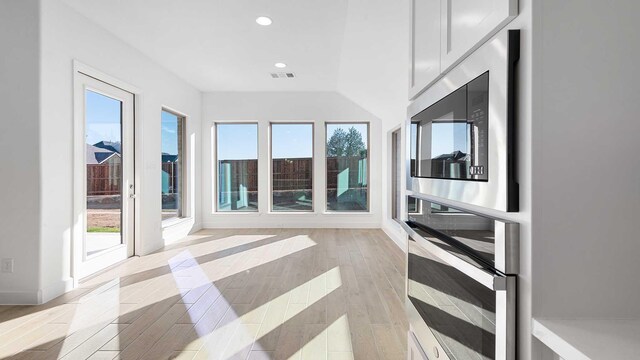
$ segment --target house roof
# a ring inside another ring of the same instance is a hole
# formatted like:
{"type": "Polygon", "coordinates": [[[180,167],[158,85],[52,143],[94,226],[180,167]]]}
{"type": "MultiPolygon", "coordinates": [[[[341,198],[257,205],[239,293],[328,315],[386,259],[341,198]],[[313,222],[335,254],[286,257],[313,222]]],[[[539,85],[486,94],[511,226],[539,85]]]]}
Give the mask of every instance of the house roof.
{"type": "Polygon", "coordinates": [[[102,141],[95,144],[93,145],[96,147],[111,151],[111,152],[115,152],[119,154],[121,153],[121,144],[120,142],[102,141]]]}
{"type": "Polygon", "coordinates": [[[116,152],[112,151],[92,145],[86,143],[86,164],[91,165],[101,164],[103,163],[113,156],[121,156],[116,152]]]}
{"type": "Polygon", "coordinates": [[[162,163],[175,162],[178,160],[178,155],[174,155],[163,153],[162,156],[162,163]]]}

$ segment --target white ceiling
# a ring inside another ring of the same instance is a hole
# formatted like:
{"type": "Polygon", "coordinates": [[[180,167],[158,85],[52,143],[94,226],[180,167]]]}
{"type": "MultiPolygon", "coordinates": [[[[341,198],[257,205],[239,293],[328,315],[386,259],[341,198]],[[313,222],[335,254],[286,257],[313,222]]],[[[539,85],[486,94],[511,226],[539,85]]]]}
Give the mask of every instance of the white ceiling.
{"type": "Polygon", "coordinates": [[[339,93],[376,116],[389,126],[394,126],[402,121],[406,114],[408,81],[409,27],[409,0],[61,0],[203,92],[220,91],[331,91],[339,93]],[[284,71],[296,73],[296,79],[272,79],[269,73],[283,71],[274,67],[275,62],[283,62],[289,65],[284,71]],[[259,15],[273,18],[273,25],[266,27],[257,25],[255,20],[259,15]]]}
{"type": "Polygon", "coordinates": [[[348,0],[97,0],[62,0],[68,5],[142,52],[202,91],[335,91],[337,86],[341,51],[343,43],[348,0]],[[269,73],[283,71],[274,67],[275,62],[284,62],[290,66],[283,70],[296,73],[297,79],[272,79],[269,73]],[[255,19],[259,16],[270,16],[273,20],[273,25],[265,27],[256,24],[255,19]]]}

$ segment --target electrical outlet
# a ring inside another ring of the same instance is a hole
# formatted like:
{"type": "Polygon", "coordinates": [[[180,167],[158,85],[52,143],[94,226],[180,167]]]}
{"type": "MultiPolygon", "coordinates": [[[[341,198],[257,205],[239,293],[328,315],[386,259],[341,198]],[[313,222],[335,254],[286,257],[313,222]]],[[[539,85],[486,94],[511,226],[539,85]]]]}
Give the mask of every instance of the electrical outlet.
{"type": "Polygon", "coordinates": [[[2,273],[13,273],[14,271],[14,259],[10,258],[6,258],[8,259],[2,259],[1,264],[1,269],[2,273]]]}

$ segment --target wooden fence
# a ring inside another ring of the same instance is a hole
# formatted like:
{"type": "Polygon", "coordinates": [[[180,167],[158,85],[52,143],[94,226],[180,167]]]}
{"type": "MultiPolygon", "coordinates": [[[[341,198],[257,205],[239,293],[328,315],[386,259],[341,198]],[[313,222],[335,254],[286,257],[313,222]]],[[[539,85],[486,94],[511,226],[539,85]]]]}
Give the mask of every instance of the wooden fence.
{"type": "Polygon", "coordinates": [[[118,163],[114,164],[110,164],[95,164],[87,165],[87,195],[90,196],[113,195],[119,195],[121,192],[121,180],[120,176],[121,172],[121,164],[118,163]]]}
{"type": "MultiPolygon", "coordinates": [[[[292,159],[274,159],[272,164],[273,180],[273,191],[300,190],[308,190],[312,188],[313,180],[313,164],[311,158],[296,158],[292,159]]],[[[337,189],[338,175],[346,169],[349,168],[349,185],[359,184],[358,188],[366,187],[368,182],[367,173],[367,161],[359,157],[337,158],[331,157],[327,159],[327,186],[329,190],[337,189]]],[[[231,183],[241,183],[247,187],[247,191],[252,192],[257,191],[258,175],[258,164],[257,160],[225,160],[218,163],[220,168],[223,164],[229,164],[231,173],[229,179],[231,183]]],[[[219,170],[219,175],[223,172],[219,170]]]]}
{"type": "MultiPolygon", "coordinates": [[[[304,190],[311,190],[313,183],[313,164],[311,158],[296,158],[294,159],[274,159],[272,164],[273,176],[273,191],[304,190]]],[[[93,196],[104,195],[118,195],[121,191],[121,164],[96,164],[87,166],[87,195],[93,196]]],[[[338,175],[349,167],[349,185],[358,184],[360,188],[368,185],[366,162],[359,157],[337,158],[327,158],[327,188],[334,191],[337,187],[338,175]]],[[[219,163],[219,166],[223,164],[229,164],[231,183],[242,183],[249,192],[257,192],[258,182],[258,160],[226,160],[219,163]]],[[[178,163],[162,163],[162,170],[169,175],[169,193],[176,192],[178,184],[178,163]]]]}
{"type": "MultiPolygon", "coordinates": [[[[87,165],[87,196],[118,195],[121,193],[121,164],[106,164],[95,164],[87,165]]],[[[178,177],[179,173],[178,168],[178,163],[162,163],[162,171],[168,174],[168,194],[176,193],[178,189],[178,177]]]]}

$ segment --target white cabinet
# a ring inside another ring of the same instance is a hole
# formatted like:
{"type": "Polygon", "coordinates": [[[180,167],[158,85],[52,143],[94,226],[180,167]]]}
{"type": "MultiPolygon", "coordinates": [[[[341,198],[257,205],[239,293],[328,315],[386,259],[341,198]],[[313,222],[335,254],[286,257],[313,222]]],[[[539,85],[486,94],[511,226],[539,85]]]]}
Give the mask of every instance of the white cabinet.
{"type": "Polygon", "coordinates": [[[413,99],[495,34],[516,16],[518,12],[518,0],[411,0],[411,35],[410,46],[411,52],[409,68],[410,72],[409,98],[413,99]]]}
{"type": "Polygon", "coordinates": [[[411,331],[409,331],[408,336],[408,345],[407,360],[429,360],[418,343],[411,331]]]}
{"type": "Polygon", "coordinates": [[[410,98],[412,98],[438,78],[441,72],[440,64],[441,30],[441,0],[411,0],[411,42],[410,47],[411,51],[410,62],[410,98]]]}
{"type": "Polygon", "coordinates": [[[517,0],[441,0],[441,68],[444,73],[454,66],[492,36],[514,18],[518,12],[517,0]]]}

